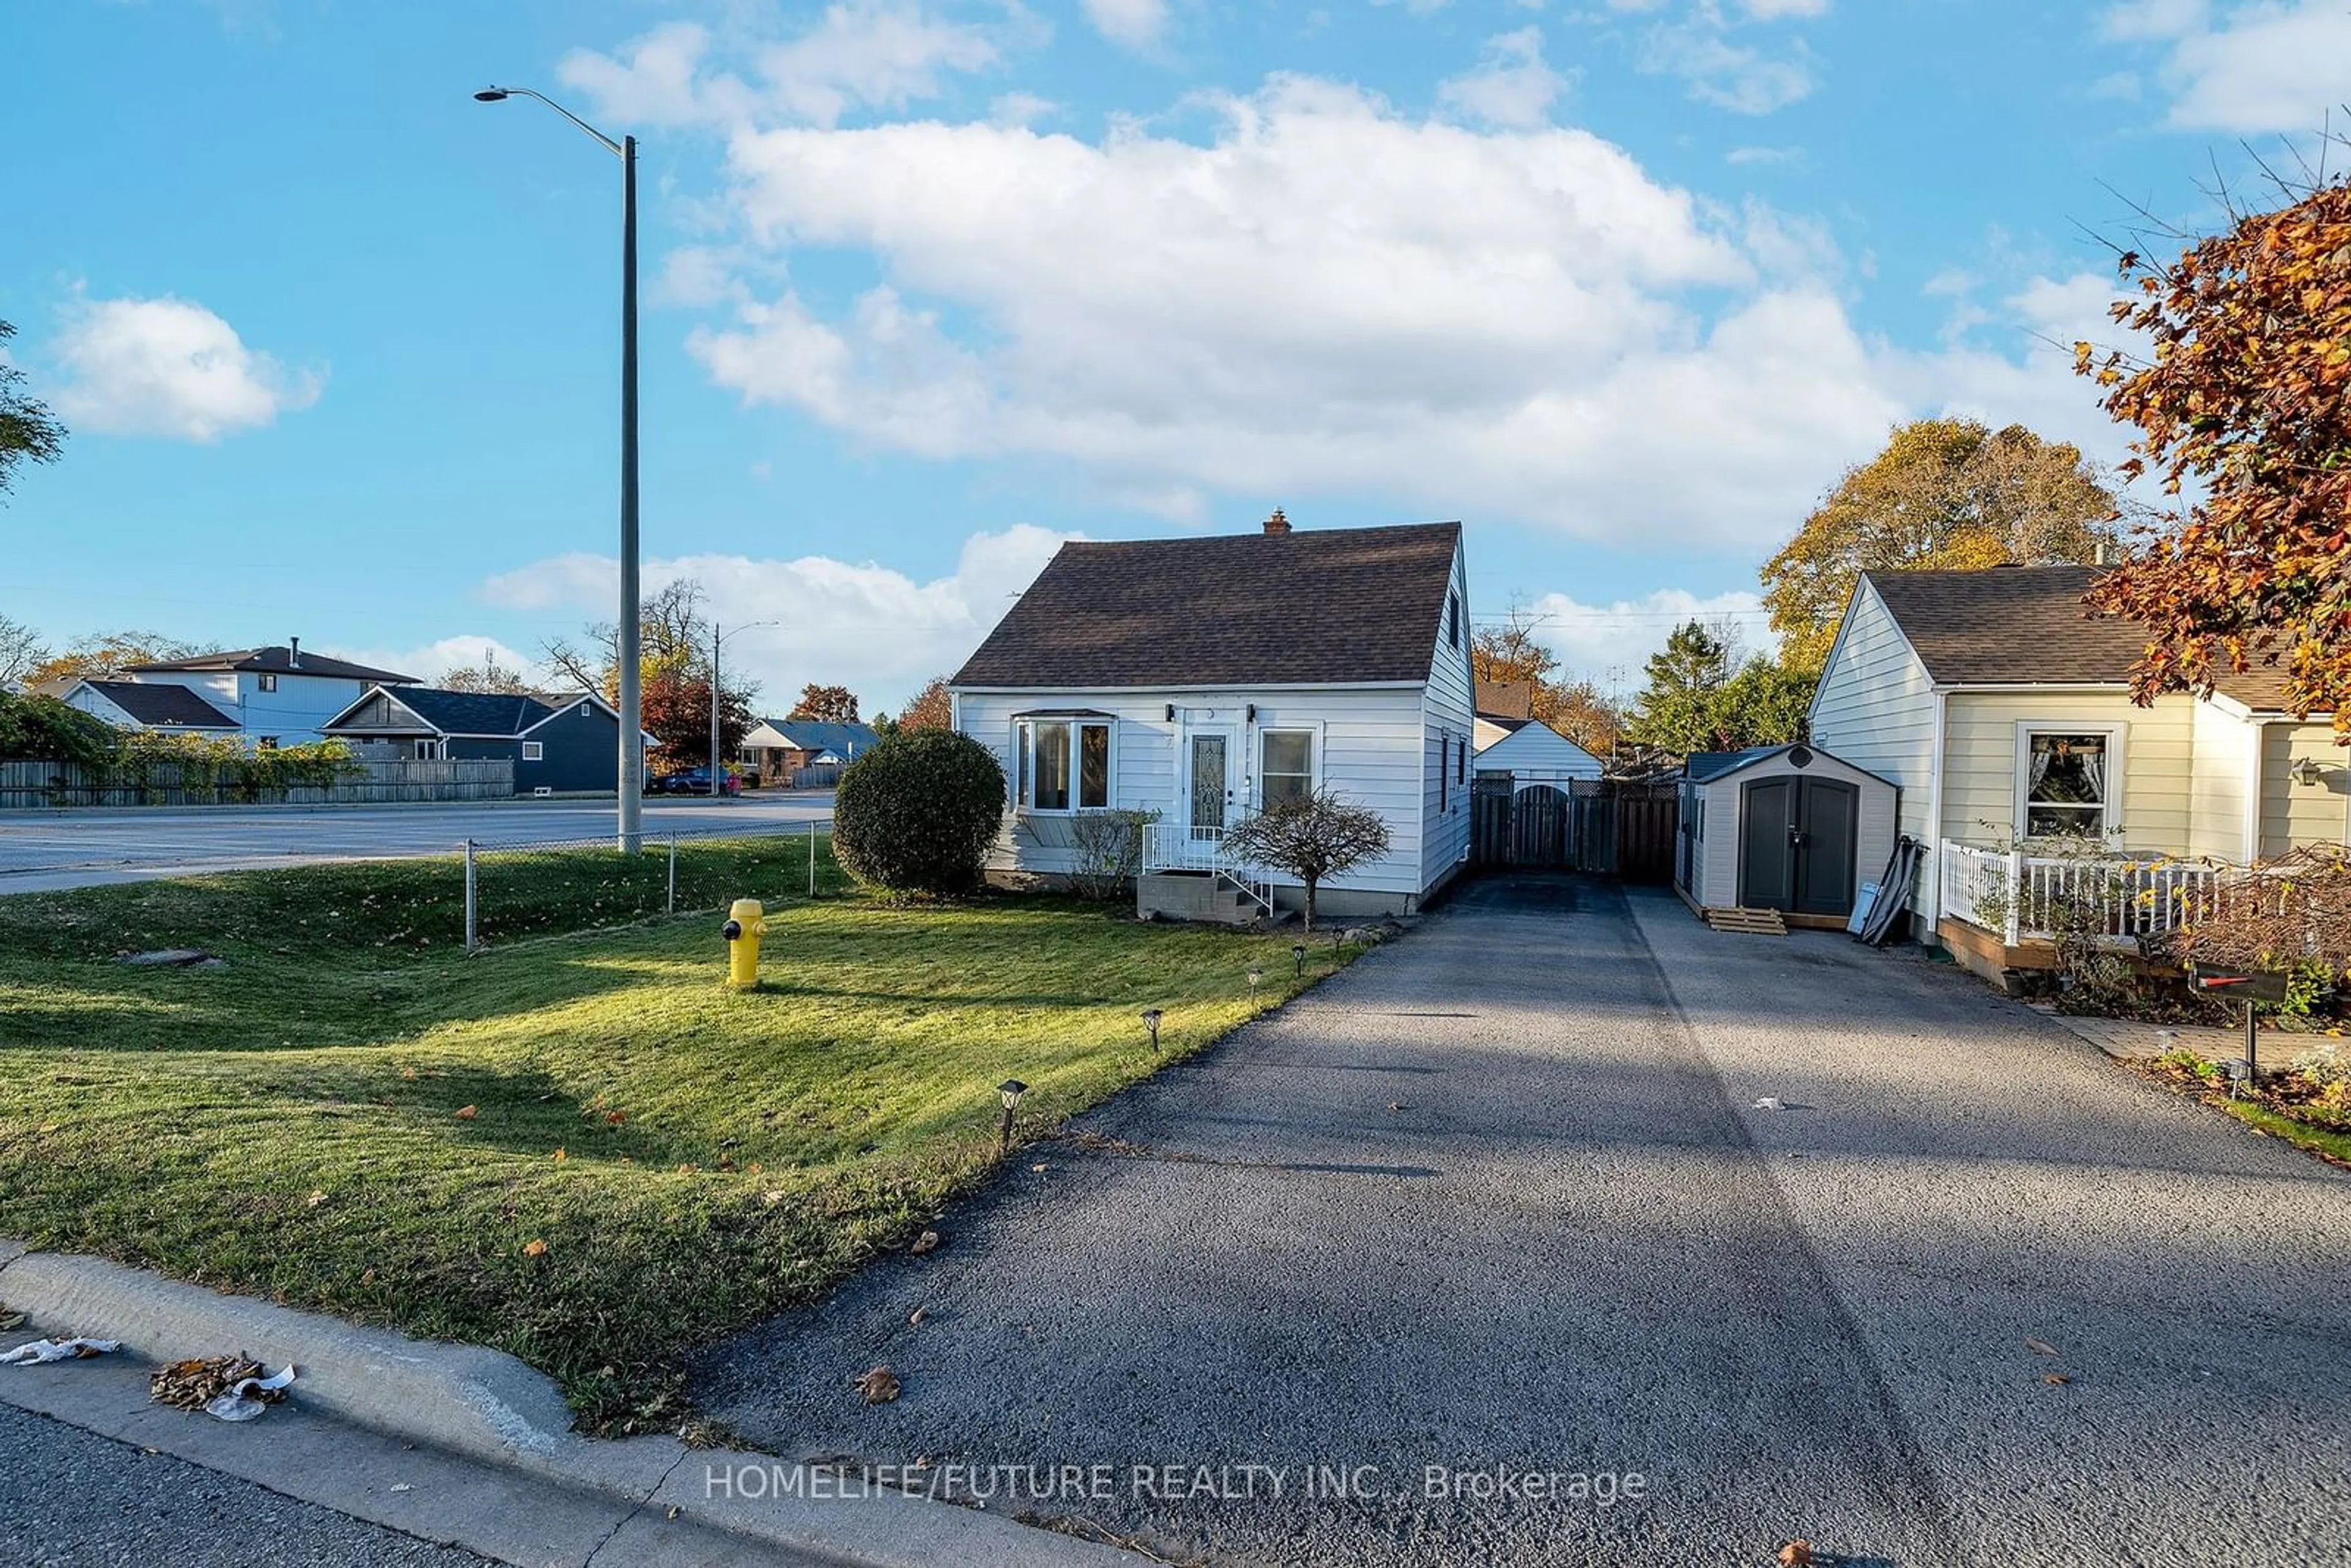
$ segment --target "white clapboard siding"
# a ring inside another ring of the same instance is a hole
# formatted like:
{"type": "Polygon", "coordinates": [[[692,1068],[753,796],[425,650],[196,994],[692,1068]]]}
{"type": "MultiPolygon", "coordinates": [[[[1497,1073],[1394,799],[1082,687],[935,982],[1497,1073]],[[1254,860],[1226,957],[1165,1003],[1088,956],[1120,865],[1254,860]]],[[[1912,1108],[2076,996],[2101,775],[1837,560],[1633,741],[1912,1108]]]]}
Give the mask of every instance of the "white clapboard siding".
{"type": "MultiPolygon", "coordinates": [[[[1929,821],[1935,767],[1935,696],[1929,674],[1873,589],[1865,580],[1858,587],[1811,709],[1810,738],[1818,747],[1899,787],[1898,832],[1932,846],[1938,826],[1929,821]]],[[[1923,869],[1912,908],[1931,917],[1933,871],[1923,869]]],[[[1865,876],[1875,877],[1881,865],[1865,865],[1865,876]]]]}
{"type": "MultiPolygon", "coordinates": [[[[1173,821],[1180,813],[1178,738],[1192,722],[1230,724],[1240,735],[1245,798],[1237,809],[1253,809],[1258,802],[1257,736],[1267,728],[1306,728],[1316,732],[1319,783],[1381,813],[1391,833],[1390,853],[1337,878],[1332,887],[1413,897],[1419,894],[1421,693],[1416,686],[1367,688],[1254,689],[1240,687],[1102,691],[957,692],[956,727],[994,752],[1010,786],[1015,778],[1015,714],[1040,709],[1091,709],[1113,714],[1112,801],[1122,810],[1157,810],[1173,821]],[[1258,708],[1254,724],[1245,716],[1251,703],[1258,708]]],[[[992,871],[1060,874],[1075,869],[1063,819],[1035,817],[1032,828],[1009,812],[988,862],[992,871]]]]}
{"type": "Polygon", "coordinates": [[[1470,652],[1473,634],[1464,552],[1457,548],[1448,580],[1447,603],[1456,607],[1449,636],[1447,606],[1439,605],[1437,624],[1428,629],[1434,656],[1422,703],[1424,774],[1421,781],[1420,888],[1432,890],[1465,865],[1470,845],[1470,788],[1475,770],[1475,706],[1470,652]]]}

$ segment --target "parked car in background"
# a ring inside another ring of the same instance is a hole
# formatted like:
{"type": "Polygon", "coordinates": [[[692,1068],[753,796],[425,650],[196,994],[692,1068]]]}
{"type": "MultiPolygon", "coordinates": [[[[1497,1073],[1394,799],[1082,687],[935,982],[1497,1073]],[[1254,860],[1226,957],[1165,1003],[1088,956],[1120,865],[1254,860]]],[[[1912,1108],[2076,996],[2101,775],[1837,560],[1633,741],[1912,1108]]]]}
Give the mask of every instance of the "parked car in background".
{"type": "MultiPolygon", "coordinates": [[[[646,792],[654,794],[706,795],[711,794],[712,770],[705,766],[679,770],[648,779],[646,792]]],[[[721,792],[726,795],[738,795],[743,786],[739,778],[729,770],[722,779],[721,792]]]]}

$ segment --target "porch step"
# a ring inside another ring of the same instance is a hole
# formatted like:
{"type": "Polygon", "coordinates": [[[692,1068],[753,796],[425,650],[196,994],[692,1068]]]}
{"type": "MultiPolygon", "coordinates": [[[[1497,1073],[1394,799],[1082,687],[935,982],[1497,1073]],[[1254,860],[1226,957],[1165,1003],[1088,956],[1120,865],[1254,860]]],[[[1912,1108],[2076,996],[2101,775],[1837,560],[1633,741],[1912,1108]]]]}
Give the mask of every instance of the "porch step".
{"type": "Polygon", "coordinates": [[[1211,875],[1198,873],[1147,873],[1136,879],[1137,915],[1230,925],[1247,925],[1259,914],[1259,906],[1228,884],[1211,875]]]}
{"type": "Polygon", "coordinates": [[[1707,909],[1704,913],[1708,924],[1715,930],[1738,934],[1787,935],[1787,926],[1780,910],[1730,907],[1707,909]]]}

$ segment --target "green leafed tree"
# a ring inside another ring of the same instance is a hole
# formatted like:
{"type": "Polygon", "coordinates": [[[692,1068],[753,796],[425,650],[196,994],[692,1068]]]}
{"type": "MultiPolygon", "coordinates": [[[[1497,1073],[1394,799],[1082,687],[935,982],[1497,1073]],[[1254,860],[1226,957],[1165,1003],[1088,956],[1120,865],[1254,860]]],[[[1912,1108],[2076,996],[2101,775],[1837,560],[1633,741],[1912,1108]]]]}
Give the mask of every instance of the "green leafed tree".
{"type": "Polygon", "coordinates": [[[1627,734],[1637,745],[1682,757],[1698,751],[1734,750],[1801,739],[1815,679],[1813,672],[1758,655],[1742,660],[1735,630],[1694,620],[1683,623],[1646,665],[1646,685],[1636,699],[1627,734]]]}
{"type": "MultiPolygon", "coordinates": [[[[0,499],[11,492],[17,469],[24,464],[53,463],[61,455],[67,431],[42,402],[25,394],[26,376],[0,352],[0,499]]],[[[0,349],[16,333],[14,325],[0,319],[0,349]]]]}
{"type": "Polygon", "coordinates": [[[1761,570],[1764,601],[1789,668],[1816,670],[1823,664],[1860,573],[1868,570],[1976,569],[2002,564],[2091,563],[2115,540],[2116,497],[2074,445],[2043,439],[2020,424],[1995,431],[1972,419],[1922,419],[1896,429],[1878,456],[1847,471],[1792,538],[1761,570]]]}

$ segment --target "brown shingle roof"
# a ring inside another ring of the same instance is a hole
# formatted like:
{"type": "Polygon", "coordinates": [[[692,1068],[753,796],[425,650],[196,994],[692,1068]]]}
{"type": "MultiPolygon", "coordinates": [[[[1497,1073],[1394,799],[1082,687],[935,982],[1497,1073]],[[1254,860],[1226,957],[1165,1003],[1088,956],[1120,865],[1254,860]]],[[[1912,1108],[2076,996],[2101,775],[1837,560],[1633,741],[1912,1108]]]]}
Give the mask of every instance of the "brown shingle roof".
{"type": "MultiPolygon", "coordinates": [[[[2125,685],[2148,640],[2143,624],[2110,616],[2088,617],[2082,601],[2101,569],[2085,566],[2044,566],[1980,570],[1871,572],[1865,574],[1938,684],[1952,685],[2125,685]]],[[[2223,674],[2215,681],[2218,690],[2257,711],[2284,711],[2285,673],[2280,666],[2257,664],[2242,674],[2223,674]]]]}
{"type": "Polygon", "coordinates": [[[1448,523],[1122,542],[1066,544],[951,682],[954,686],[1068,689],[1426,681],[1438,643],[1461,526],[1448,523]]]}
{"type": "Polygon", "coordinates": [[[1526,681],[1498,681],[1478,680],[1475,684],[1474,709],[1477,716],[1490,720],[1510,719],[1523,721],[1531,717],[1532,683],[1526,681]]]}

